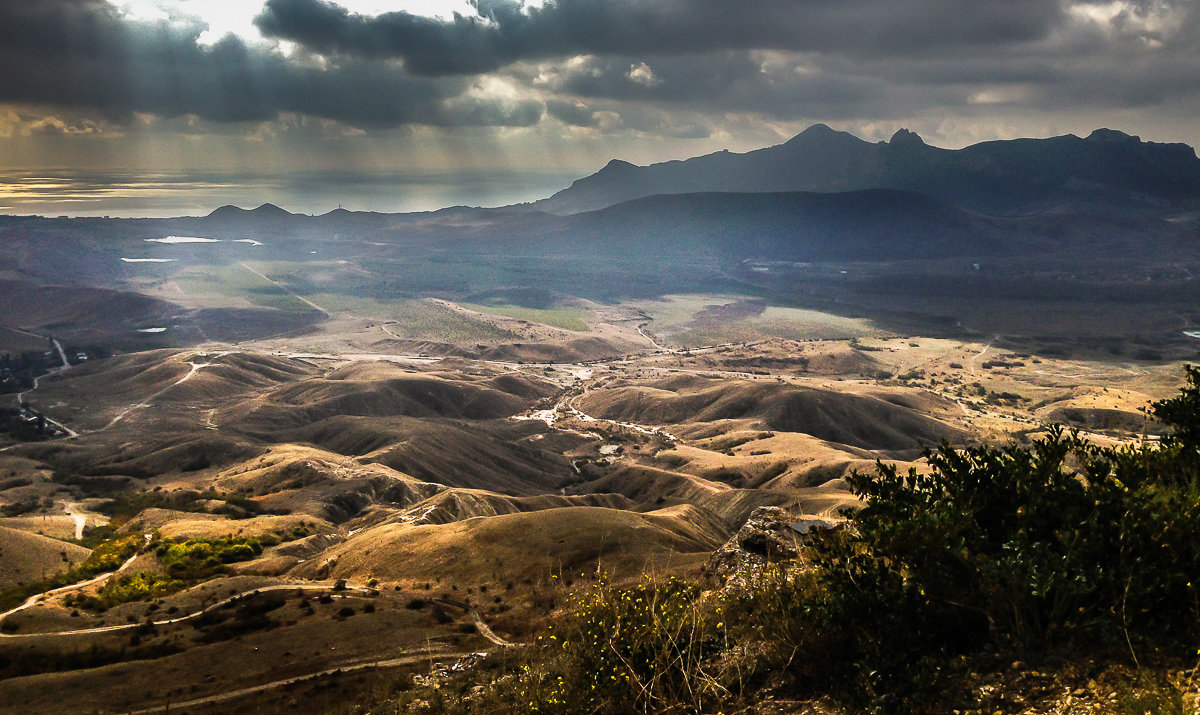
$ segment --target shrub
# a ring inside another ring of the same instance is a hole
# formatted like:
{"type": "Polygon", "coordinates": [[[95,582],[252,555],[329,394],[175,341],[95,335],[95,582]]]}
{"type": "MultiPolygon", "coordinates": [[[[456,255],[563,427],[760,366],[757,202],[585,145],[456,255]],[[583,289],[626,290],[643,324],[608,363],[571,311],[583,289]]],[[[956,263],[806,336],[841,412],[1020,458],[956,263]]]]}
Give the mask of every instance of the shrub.
{"type": "Polygon", "coordinates": [[[902,474],[892,465],[879,464],[875,474],[853,474],[847,481],[864,503],[845,529],[817,536],[809,553],[818,587],[802,608],[810,627],[823,631],[835,656],[855,666],[862,694],[930,690],[946,656],[976,652],[987,646],[1018,655],[1061,646],[1123,645],[1158,649],[1200,637],[1196,612],[1200,557],[1200,371],[1188,367],[1188,384],[1179,397],[1151,404],[1150,413],[1173,429],[1159,444],[1102,449],[1056,427],[1029,447],[950,449],[926,454],[931,471],[902,474]]]}
{"type": "Polygon", "coordinates": [[[90,578],[99,574],[115,570],[126,560],[137,552],[142,542],[142,538],[138,536],[131,536],[118,539],[111,539],[100,542],[83,562],[65,571],[50,578],[28,583],[0,592],[0,608],[8,608],[16,605],[29,596],[90,578]]]}
{"type": "Polygon", "coordinates": [[[595,712],[657,711],[682,705],[697,711],[720,700],[726,689],[707,667],[708,658],[728,648],[719,608],[711,609],[699,600],[700,588],[672,578],[660,582],[648,577],[633,588],[616,588],[602,576],[593,587],[573,593],[568,599],[569,616],[536,641],[550,667],[527,671],[520,700],[536,711],[595,712]]]}
{"type": "MultiPolygon", "coordinates": [[[[196,579],[223,572],[225,564],[253,559],[262,553],[265,545],[259,538],[232,536],[212,539],[190,539],[159,543],[155,549],[159,562],[167,568],[168,572],[177,578],[196,579]]],[[[271,543],[278,543],[273,538],[271,543]]]]}
{"type": "Polygon", "coordinates": [[[69,595],[63,602],[69,607],[76,606],[91,610],[102,611],[123,603],[145,600],[166,595],[184,587],[185,582],[158,574],[143,573],[109,579],[95,596],[83,595],[69,595]]]}

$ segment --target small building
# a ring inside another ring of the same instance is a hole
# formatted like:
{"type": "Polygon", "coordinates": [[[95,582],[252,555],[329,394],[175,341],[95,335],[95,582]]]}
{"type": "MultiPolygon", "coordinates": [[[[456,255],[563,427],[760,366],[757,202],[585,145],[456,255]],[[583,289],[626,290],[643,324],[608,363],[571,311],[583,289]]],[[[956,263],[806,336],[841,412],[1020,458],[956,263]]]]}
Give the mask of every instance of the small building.
{"type": "Polygon", "coordinates": [[[834,528],[834,525],[827,521],[819,519],[801,519],[791,524],[791,528],[801,536],[808,536],[815,531],[820,530],[826,530],[834,528]]]}

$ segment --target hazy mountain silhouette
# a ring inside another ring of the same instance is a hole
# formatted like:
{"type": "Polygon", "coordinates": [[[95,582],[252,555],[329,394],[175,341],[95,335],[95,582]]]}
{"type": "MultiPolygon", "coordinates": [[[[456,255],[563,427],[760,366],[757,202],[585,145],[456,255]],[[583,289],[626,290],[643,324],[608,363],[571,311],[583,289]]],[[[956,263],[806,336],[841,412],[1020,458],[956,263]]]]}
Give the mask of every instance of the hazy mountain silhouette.
{"type": "Polygon", "coordinates": [[[1094,216],[1075,212],[1056,212],[1024,217],[987,216],[927,195],[891,189],[871,189],[833,193],[797,192],[761,193],[693,193],[644,197],[601,209],[560,217],[532,213],[523,221],[519,214],[496,215],[495,224],[470,234],[472,242],[491,250],[504,246],[507,251],[552,256],[607,256],[648,261],[710,259],[725,263],[745,260],[848,261],[934,260],[953,257],[990,257],[1057,254],[1078,255],[1125,250],[1137,245],[1144,251],[1171,249],[1188,240],[1187,228],[1162,219],[1094,216]]]}
{"type": "Polygon", "coordinates": [[[837,192],[879,188],[899,189],[927,194],[970,210],[997,215],[1021,215],[1084,205],[1115,213],[1157,213],[1200,208],[1200,160],[1190,145],[1146,142],[1118,131],[1100,128],[1085,138],[1069,135],[1043,139],[1022,139],[984,142],[955,151],[929,146],[915,133],[901,129],[888,142],[870,143],[817,123],[784,144],[740,154],[724,151],[684,160],[639,167],[619,159],[548,198],[529,204],[526,208],[564,215],[597,209],[644,196],[704,192],[837,192]]]}

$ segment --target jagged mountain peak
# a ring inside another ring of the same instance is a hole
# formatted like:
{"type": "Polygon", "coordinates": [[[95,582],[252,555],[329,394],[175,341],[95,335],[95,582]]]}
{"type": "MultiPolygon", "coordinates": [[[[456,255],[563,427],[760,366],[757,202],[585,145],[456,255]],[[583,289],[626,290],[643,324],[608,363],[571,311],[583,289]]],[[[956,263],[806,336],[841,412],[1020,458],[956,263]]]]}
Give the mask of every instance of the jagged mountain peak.
{"type": "Polygon", "coordinates": [[[917,133],[905,128],[901,128],[894,133],[888,143],[893,146],[898,145],[925,145],[924,140],[917,133]]]}

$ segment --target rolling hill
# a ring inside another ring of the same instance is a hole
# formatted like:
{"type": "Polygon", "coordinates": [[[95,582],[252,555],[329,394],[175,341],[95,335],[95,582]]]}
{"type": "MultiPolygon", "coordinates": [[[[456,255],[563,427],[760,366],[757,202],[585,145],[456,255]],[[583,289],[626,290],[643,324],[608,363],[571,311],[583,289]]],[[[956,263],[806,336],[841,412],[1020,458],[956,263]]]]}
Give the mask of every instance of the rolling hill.
{"type": "Polygon", "coordinates": [[[610,419],[647,424],[711,423],[723,420],[753,419],[765,429],[808,434],[825,440],[863,449],[886,450],[912,449],[962,437],[958,430],[912,409],[875,397],[794,385],[685,377],[664,380],[642,386],[617,387],[593,391],[578,401],[579,406],[590,414],[610,419]]]}
{"type": "Polygon", "coordinates": [[[437,581],[449,584],[502,584],[504,580],[543,580],[551,574],[595,572],[597,566],[626,577],[675,562],[699,563],[729,535],[717,520],[696,515],[696,507],[680,507],[642,514],[624,510],[588,506],[550,509],[475,518],[443,524],[422,525],[386,524],[365,530],[293,570],[292,574],[307,577],[359,577],[369,574],[381,579],[408,581],[437,581]]]}
{"type": "Polygon", "coordinates": [[[0,526],[0,589],[7,589],[19,583],[25,583],[52,576],[86,559],[91,550],[78,545],[23,531],[0,526]]]}

